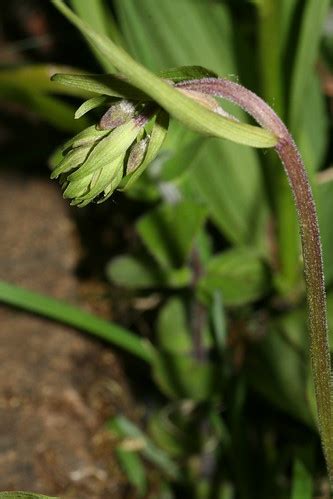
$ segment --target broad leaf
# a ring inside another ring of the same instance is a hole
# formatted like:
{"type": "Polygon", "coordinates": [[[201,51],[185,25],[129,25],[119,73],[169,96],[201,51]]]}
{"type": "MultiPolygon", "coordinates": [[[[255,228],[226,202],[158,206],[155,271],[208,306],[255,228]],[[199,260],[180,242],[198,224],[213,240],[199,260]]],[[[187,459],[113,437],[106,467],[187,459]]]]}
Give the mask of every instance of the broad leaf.
{"type": "MultiPolygon", "coordinates": [[[[189,319],[184,303],[180,298],[174,297],[168,300],[159,313],[156,330],[159,348],[164,351],[177,354],[189,354],[193,353],[194,345],[193,339],[190,328],[189,319]]],[[[211,346],[211,340],[208,328],[204,328],[202,332],[202,336],[203,347],[206,349],[211,346]]]]}
{"type": "Polygon", "coordinates": [[[161,205],[141,218],[137,224],[137,230],[147,248],[163,268],[170,268],[179,267],[184,264],[190,253],[193,243],[195,237],[201,228],[205,220],[206,210],[201,206],[189,201],[172,204],[165,204],[161,205]]]}
{"type": "Polygon", "coordinates": [[[222,294],[225,305],[239,305],[251,302],[263,297],[269,288],[269,282],[268,271],[265,264],[259,255],[254,250],[244,248],[226,251],[213,257],[208,264],[206,269],[206,273],[202,278],[199,284],[200,288],[203,292],[213,296],[216,290],[219,290],[222,294]]]}
{"type": "Polygon", "coordinates": [[[130,289],[142,289],[160,287],[182,287],[188,285],[191,279],[191,273],[187,268],[165,271],[159,267],[150,260],[146,258],[137,258],[130,256],[123,255],[115,258],[107,265],[106,273],[110,280],[120,286],[126,287],[130,289]]]}
{"type": "Polygon", "coordinates": [[[199,361],[189,355],[184,355],[165,352],[160,352],[155,358],[153,364],[153,376],[158,386],[165,395],[173,399],[188,398],[198,401],[207,400],[220,392],[220,370],[216,365],[211,362],[205,362],[199,361]],[[195,372],[195,376],[190,375],[195,372]]]}

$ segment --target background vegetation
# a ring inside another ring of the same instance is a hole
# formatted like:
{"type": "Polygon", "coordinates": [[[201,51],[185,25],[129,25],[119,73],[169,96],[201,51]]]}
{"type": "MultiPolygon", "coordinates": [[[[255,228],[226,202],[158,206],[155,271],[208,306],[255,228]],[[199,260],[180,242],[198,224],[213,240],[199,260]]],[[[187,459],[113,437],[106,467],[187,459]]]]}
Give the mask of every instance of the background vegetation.
{"type": "MultiPolygon", "coordinates": [[[[118,457],[139,497],[148,497],[147,462],[158,470],[160,491],[154,497],[236,498],[245,499],[329,497],[328,486],[315,421],[314,400],[309,366],[307,325],[299,237],[291,195],[283,172],[273,152],[258,151],[217,139],[204,139],[173,121],[161,154],[126,194],[116,193],[106,218],[105,207],[83,209],[84,217],[99,217],[120,234],[107,255],[98,238],[93,243],[94,271],[105,276],[110,284],[110,297],[124,313],[120,322],[134,334],[68,307],[2,284],[0,288],[1,299],[68,322],[100,336],[142,358],[129,372],[138,397],[147,401],[146,417],[140,428],[120,415],[107,424],[121,439],[141,440],[139,448],[119,444],[118,457]],[[140,313],[131,303],[142,303],[140,313]]],[[[331,105],[333,56],[333,8],[328,0],[159,0],[70,0],[71,6],[98,31],[108,35],[154,72],[182,65],[200,65],[241,83],[266,99],[285,121],[298,144],[311,180],[318,206],[323,248],[331,332],[333,328],[333,235],[332,222],[333,198],[331,105]]],[[[109,62],[84,46],[78,34],[48,5],[46,14],[57,20],[64,45],[52,60],[43,61],[28,53],[23,64],[3,67],[0,73],[0,99],[21,103],[44,119],[53,130],[51,138],[33,149],[23,149],[32,163],[48,156],[60,142],[89,124],[89,118],[72,119],[80,98],[65,87],[51,82],[49,62],[72,66],[78,72],[113,72],[109,62]]],[[[242,112],[226,105],[242,121],[247,119],[242,112]]],[[[10,148],[6,157],[17,160],[10,148]]]]}

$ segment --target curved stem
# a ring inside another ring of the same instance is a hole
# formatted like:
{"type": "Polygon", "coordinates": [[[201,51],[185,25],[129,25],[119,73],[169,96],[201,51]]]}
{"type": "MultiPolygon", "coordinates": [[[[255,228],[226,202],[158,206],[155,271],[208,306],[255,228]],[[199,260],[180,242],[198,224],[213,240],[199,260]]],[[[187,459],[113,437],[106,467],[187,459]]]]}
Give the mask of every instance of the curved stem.
{"type": "Polygon", "coordinates": [[[322,254],[318,221],[315,204],[305,168],[297,148],[286,126],[271,108],[259,97],[240,85],[226,79],[209,79],[187,81],[176,85],[179,87],[198,91],[226,99],[240,106],[256,119],[260,125],[272,132],[278,137],[278,142],[275,148],[283,164],[294,197],[300,228],[309,314],[310,338],[310,353],[317,407],[319,430],[331,484],[333,483],[333,429],[332,384],[328,335],[326,301],[322,254]]]}

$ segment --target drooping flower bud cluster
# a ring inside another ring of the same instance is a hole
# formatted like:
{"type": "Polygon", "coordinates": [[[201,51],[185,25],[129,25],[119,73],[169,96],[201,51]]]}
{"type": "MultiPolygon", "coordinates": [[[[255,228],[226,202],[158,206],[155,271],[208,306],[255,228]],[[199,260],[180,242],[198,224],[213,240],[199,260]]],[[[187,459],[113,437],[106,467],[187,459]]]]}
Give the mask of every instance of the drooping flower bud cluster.
{"type": "MultiPolygon", "coordinates": [[[[150,101],[148,96],[139,93],[119,75],[73,75],[55,75],[54,79],[66,84],[94,92],[96,96],[84,102],[74,116],[78,118],[95,108],[108,105],[108,108],[101,118],[98,124],[85,129],[62,147],[59,161],[54,166],[51,178],[59,178],[65,198],[69,198],[72,205],[82,207],[92,202],[100,203],[108,199],[117,188],[129,188],[150,162],[154,160],[161,148],[168,129],[169,118],[168,113],[150,101]],[[110,106],[110,98],[114,99],[110,106]]],[[[227,113],[220,105],[208,84],[217,81],[215,74],[200,66],[178,68],[161,72],[160,76],[164,81],[211,111],[231,120],[238,121],[235,117],[227,113]]]]}
{"type": "Polygon", "coordinates": [[[61,149],[61,159],[52,172],[51,178],[59,178],[63,189],[63,197],[71,199],[71,205],[82,207],[93,201],[100,203],[109,198],[125,176],[131,174],[143,163],[149,142],[150,136],[145,127],[153,120],[157,108],[149,104],[140,104],[124,99],[113,102],[101,119],[98,125],[94,125],[86,129],[67,142],[61,149]]]}

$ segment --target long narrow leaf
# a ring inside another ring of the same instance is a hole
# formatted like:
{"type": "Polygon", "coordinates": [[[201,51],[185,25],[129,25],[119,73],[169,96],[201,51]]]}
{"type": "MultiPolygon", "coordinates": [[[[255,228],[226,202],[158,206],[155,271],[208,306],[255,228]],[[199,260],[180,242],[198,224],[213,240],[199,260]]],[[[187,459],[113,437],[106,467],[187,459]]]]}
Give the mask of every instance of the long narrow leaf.
{"type": "Polygon", "coordinates": [[[324,22],[330,4],[330,0],[307,0],[304,11],[301,29],[294,67],[291,92],[290,105],[290,126],[293,133],[297,135],[302,116],[302,109],[307,105],[304,99],[306,92],[309,79],[308,76],[313,70],[317,55],[324,22]]]}
{"type": "Polygon", "coordinates": [[[152,361],[152,351],[153,347],[147,342],[137,337],[129,331],[117,325],[99,318],[89,313],[67,304],[59,300],[55,299],[33,292],[21,288],[2,281],[0,281],[0,302],[32,312],[77,328],[99,338],[115,345],[135,355],[148,362],[152,361]]]}
{"type": "MultiPolygon", "coordinates": [[[[71,0],[71,4],[73,8],[83,20],[87,21],[97,32],[106,35],[108,34],[106,13],[104,7],[103,0],[71,0]]],[[[108,58],[100,54],[100,52],[90,43],[92,49],[105,71],[110,72],[114,71],[114,67],[108,58]]]]}

